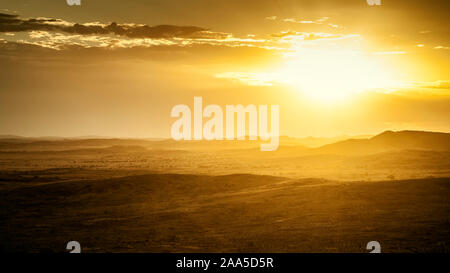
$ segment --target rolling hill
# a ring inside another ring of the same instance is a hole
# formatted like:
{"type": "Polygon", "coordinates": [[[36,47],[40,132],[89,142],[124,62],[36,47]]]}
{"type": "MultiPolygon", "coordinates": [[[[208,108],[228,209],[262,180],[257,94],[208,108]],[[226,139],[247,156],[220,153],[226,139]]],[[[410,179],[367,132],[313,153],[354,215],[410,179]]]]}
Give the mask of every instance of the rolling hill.
{"type": "Polygon", "coordinates": [[[444,151],[450,151],[450,134],[448,133],[429,132],[421,131],[402,131],[396,132],[390,131],[386,131],[369,139],[350,139],[331,144],[326,145],[319,148],[315,149],[315,153],[326,154],[353,155],[363,155],[387,152],[405,150],[421,150],[444,151]]]}

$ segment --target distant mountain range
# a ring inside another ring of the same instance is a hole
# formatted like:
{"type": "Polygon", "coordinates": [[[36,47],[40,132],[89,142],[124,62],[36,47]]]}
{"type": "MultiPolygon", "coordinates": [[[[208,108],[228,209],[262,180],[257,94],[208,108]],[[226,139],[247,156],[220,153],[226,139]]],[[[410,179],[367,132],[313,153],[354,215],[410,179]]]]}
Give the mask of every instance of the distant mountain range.
{"type": "MultiPolygon", "coordinates": [[[[264,154],[264,156],[293,156],[325,154],[349,156],[358,155],[368,155],[372,154],[408,150],[450,151],[450,133],[446,133],[419,131],[386,131],[376,136],[357,136],[346,139],[345,137],[327,138],[293,138],[284,136],[280,136],[280,147],[276,153],[264,154]]],[[[124,139],[93,136],[64,138],[60,137],[34,137],[30,138],[11,135],[0,135],[0,151],[23,150],[37,151],[42,150],[65,150],[95,148],[105,148],[115,146],[140,146],[149,149],[163,150],[220,151],[228,150],[242,153],[255,152],[260,156],[258,142],[252,141],[177,141],[170,139],[124,139]]]]}
{"type": "Polygon", "coordinates": [[[314,150],[317,152],[323,154],[357,155],[369,154],[393,151],[406,150],[422,150],[445,151],[450,151],[450,133],[429,132],[423,131],[401,131],[397,132],[387,131],[368,139],[350,139],[331,144],[326,145],[314,150]]]}

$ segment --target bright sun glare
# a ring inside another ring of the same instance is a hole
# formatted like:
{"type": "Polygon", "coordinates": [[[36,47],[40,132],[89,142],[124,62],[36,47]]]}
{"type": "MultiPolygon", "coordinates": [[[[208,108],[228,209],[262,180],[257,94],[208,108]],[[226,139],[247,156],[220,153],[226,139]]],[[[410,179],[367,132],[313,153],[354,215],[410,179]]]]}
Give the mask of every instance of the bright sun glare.
{"type": "Polygon", "coordinates": [[[333,102],[341,100],[354,94],[368,90],[391,87],[395,85],[394,81],[386,68],[372,56],[358,52],[337,50],[313,50],[301,49],[287,62],[285,66],[275,73],[275,80],[279,82],[293,87],[304,94],[312,98],[322,102],[333,102]]]}

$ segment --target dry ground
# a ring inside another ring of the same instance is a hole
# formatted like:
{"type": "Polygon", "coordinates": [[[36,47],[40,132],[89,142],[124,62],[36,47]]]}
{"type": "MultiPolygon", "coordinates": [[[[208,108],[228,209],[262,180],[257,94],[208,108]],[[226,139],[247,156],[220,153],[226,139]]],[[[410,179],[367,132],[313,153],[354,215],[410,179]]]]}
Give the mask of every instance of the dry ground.
{"type": "Polygon", "coordinates": [[[448,252],[450,248],[450,178],[434,178],[411,180],[370,182],[366,181],[342,182],[320,179],[299,179],[241,174],[219,176],[168,174],[146,174],[126,176],[127,172],[88,171],[80,169],[55,169],[42,171],[24,172],[2,172],[0,179],[0,247],[2,251],[18,251],[37,252],[42,251],[63,252],[68,241],[73,240],[80,241],[83,252],[365,252],[366,243],[373,240],[380,241],[383,252],[448,252]],[[93,179],[80,179],[86,176],[93,179]]]}

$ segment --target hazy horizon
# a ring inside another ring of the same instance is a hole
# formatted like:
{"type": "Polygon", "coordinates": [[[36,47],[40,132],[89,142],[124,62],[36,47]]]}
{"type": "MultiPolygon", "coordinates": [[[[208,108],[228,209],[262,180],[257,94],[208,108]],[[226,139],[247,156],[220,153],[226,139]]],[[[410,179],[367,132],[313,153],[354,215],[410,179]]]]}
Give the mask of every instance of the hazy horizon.
{"type": "MultiPolygon", "coordinates": [[[[8,137],[31,138],[66,138],[71,139],[84,138],[88,139],[91,138],[95,138],[99,139],[103,138],[108,139],[108,138],[123,139],[141,139],[168,140],[173,138],[171,136],[161,137],[154,136],[132,137],[121,136],[101,135],[77,135],[73,136],[61,135],[42,135],[30,136],[14,134],[4,133],[0,133],[0,137],[8,137]]],[[[280,135],[280,139],[285,138],[303,139],[312,138],[325,138],[329,139],[344,138],[370,138],[376,136],[385,132],[403,132],[405,131],[420,132],[441,133],[450,134],[450,131],[446,132],[440,131],[431,131],[408,129],[403,130],[385,130],[377,133],[371,134],[366,134],[346,135],[346,134],[326,136],[314,136],[310,135],[302,136],[280,135]]],[[[253,141],[248,139],[249,135],[246,135],[246,141],[253,141]]],[[[209,142],[206,140],[192,140],[195,141],[204,141],[209,142]]],[[[240,141],[239,139],[235,141],[240,141]]]]}

